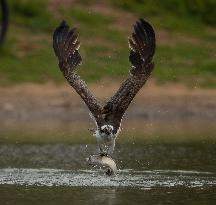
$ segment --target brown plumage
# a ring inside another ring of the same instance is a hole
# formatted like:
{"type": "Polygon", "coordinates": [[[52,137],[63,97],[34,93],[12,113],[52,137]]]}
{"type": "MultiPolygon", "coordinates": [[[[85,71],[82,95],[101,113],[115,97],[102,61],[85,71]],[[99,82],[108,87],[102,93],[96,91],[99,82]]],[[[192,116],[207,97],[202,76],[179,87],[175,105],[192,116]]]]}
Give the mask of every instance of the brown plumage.
{"type": "Polygon", "coordinates": [[[98,132],[102,131],[101,128],[104,125],[110,125],[113,127],[112,134],[116,138],[121,122],[123,116],[128,107],[135,96],[145,83],[149,77],[153,69],[154,65],[152,61],[155,51],[155,34],[151,25],[146,21],[142,19],[139,19],[134,26],[134,30],[131,37],[128,39],[130,51],[129,60],[131,64],[130,72],[131,76],[122,84],[114,96],[102,107],[100,104],[88,89],[84,81],[82,81],[76,72],[76,68],[82,61],[81,57],[78,51],[80,46],[77,33],[76,32],[76,28],[69,29],[69,27],[64,20],[56,29],[53,36],[53,47],[56,55],[59,61],[59,66],[64,76],[72,87],[73,87],[83,100],[88,107],[96,122],[98,132]]]}
{"type": "Polygon", "coordinates": [[[76,91],[84,101],[85,103],[88,107],[90,111],[98,123],[102,121],[103,120],[101,112],[102,111],[102,107],[98,102],[96,99],[88,89],[84,81],[80,79],[80,77],[76,72],[76,66],[80,65],[82,61],[80,54],[78,52],[79,46],[80,48],[80,43],[78,40],[78,36],[76,32],[76,28],[72,28],[70,31],[68,26],[64,20],[60,25],[54,32],[53,39],[53,46],[55,53],[59,60],[59,66],[64,76],[69,83],[76,91]]]}
{"type": "Polygon", "coordinates": [[[118,126],[119,127],[123,116],[129,105],[137,93],[142,87],[145,83],[149,77],[153,69],[154,65],[152,61],[153,56],[155,51],[155,34],[153,29],[151,25],[147,22],[141,19],[134,25],[134,31],[131,38],[129,38],[129,46],[131,50],[130,53],[129,59],[131,63],[131,68],[130,72],[131,76],[121,85],[119,89],[116,93],[106,104],[103,109],[103,113],[105,113],[105,121],[113,125],[117,133],[118,126]]]}

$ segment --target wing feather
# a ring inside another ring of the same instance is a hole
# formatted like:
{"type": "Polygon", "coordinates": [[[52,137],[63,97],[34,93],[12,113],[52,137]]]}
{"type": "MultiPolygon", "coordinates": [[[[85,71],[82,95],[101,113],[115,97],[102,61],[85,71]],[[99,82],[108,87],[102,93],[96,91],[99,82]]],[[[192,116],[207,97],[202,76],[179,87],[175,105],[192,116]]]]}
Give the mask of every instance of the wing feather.
{"type": "Polygon", "coordinates": [[[99,104],[97,100],[88,89],[85,83],[76,72],[76,67],[81,64],[82,60],[82,59],[78,51],[80,46],[80,42],[79,42],[77,33],[76,32],[76,28],[72,28],[70,31],[69,26],[68,26],[65,21],[64,21],[60,24],[61,25],[55,29],[53,36],[53,46],[56,56],[58,57],[60,70],[61,70],[64,76],[69,83],[76,91],[81,97],[87,106],[94,117],[98,125],[99,125],[104,122],[103,121],[102,112],[102,108],[100,104],[99,104]]]}
{"type": "Polygon", "coordinates": [[[125,112],[133,99],[137,93],[143,86],[152,72],[154,65],[152,59],[154,55],[155,49],[155,34],[153,29],[151,25],[147,21],[140,19],[134,26],[134,31],[128,41],[129,45],[130,51],[129,59],[131,63],[131,71],[130,69],[131,76],[121,85],[119,89],[116,93],[106,104],[103,108],[103,112],[105,121],[110,124],[114,126],[116,134],[120,126],[121,120],[125,112]]]}

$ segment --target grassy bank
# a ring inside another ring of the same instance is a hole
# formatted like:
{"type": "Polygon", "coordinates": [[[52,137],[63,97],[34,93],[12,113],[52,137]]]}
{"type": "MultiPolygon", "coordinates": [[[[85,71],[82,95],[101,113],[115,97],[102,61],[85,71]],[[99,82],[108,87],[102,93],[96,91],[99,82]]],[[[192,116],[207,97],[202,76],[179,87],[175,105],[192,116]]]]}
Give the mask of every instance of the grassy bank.
{"type": "Polygon", "coordinates": [[[80,37],[82,45],[80,51],[83,58],[83,64],[79,70],[83,78],[88,81],[94,81],[106,77],[123,77],[128,74],[129,63],[128,58],[129,50],[127,44],[127,37],[131,32],[131,25],[138,16],[142,16],[146,18],[153,24],[157,34],[157,48],[155,60],[156,66],[153,75],[156,80],[160,83],[170,81],[184,83],[190,86],[216,87],[216,62],[215,58],[216,54],[216,27],[207,25],[197,17],[184,16],[180,19],[179,16],[164,12],[162,9],[157,11],[157,15],[153,12],[146,12],[146,14],[136,8],[126,8],[120,4],[116,4],[108,0],[98,5],[96,1],[79,1],[79,3],[67,1],[61,1],[61,6],[56,0],[38,1],[23,0],[21,1],[10,1],[10,26],[6,42],[0,51],[0,73],[1,85],[16,84],[16,83],[31,82],[42,83],[48,80],[58,82],[63,82],[64,80],[58,68],[56,59],[52,49],[52,32],[62,19],[67,20],[70,25],[74,25],[79,28],[80,37]]]}

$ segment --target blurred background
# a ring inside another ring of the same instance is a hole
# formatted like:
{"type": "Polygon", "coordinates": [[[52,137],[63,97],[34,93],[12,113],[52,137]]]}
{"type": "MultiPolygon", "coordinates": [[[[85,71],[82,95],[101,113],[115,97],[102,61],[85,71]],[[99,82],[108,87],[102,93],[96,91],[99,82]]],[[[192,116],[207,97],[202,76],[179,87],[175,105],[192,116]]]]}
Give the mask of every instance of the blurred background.
{"type": "Polygon", "coordinates": [[[150,79],[134,101],[125,117],[122,134],[128,136],[119,140],[131,142],[135,139],[155,141],[215,140],[216,94],[216,2],[212,0],[166,0],[162,1],[158,0],[153,1],[147,0],[121,0],[117,1],[109,0],[102,1],[90,0],[40,0],[36,1],[25,0],[7,1],[9,14],[8,30],[0,49],[0,142],[45,142],[49,143],[56,142],[95,142],[87,128],[95,128],[88,115],[88,111],[78,96],[66,82],[58,68],[58,63],[52,48],[52,35],[54,30],[64,18],[70,26],[76,26],[80,35],[81,45],[80,52],[84,62],[79,68],[79,73],[88,84],[93,93],[103,102],[115,93],[123,80],[127,78],[130,65],[128,59],[129,51],[127,40],[131,33],[136,20],[141,17],[149,21],[154,27],[156,34],[157,46],[155,58],[155,68],[150,79]]]}
{"type": "MultiPolygon", "coordinates": [[[[91,204],[103,204],[136,204],[175,204],[180,202],[190,204],[215,204],[216,168],[216,43],[216,0],[105,0],[101,1],[91,0],[0,0],[8,4],[8,29],[0,47],[0,204],[42,204],[72,204],[91,204]],[[88,168],[85,162],[85,158],[96,152],[95,138],[89,129],[94,129],[95,125],[89,117],[88,110],[80,98],[68,84],[60,71],[52,46],[52,33],[64,18],[70,26],[77,26],[81,43],[80,53],[84,62],[78,69],[78,73],[87,83],[90,89],[102,103],[115,93],[123,81],[127,78],[130,65],[128,58],[129,50],[127,41],[133,30],[133,25],[140,16],[152,24],[155,30],[157,47],[154,59],[155,67],[151,77],[132,103],[124,117],[122,125],[122,131],[117,139],[116,147],[113,157],[116,161],[119,171],[116,177],[107,178],[102,170],[88,168]]],[[[0,19],[5,21],[0,30],[7,27],[7,14],[0,19]]]]}

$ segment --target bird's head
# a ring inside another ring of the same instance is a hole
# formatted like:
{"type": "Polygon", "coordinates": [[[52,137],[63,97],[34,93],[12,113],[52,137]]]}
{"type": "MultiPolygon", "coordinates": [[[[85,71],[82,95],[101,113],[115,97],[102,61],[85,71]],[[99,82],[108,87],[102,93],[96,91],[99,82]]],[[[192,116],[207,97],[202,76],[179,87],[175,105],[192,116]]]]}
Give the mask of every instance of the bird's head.
{"type": "Polygon", "coordinates": [[[103,133],[107,135],[109,135],[113,134],[114,129],[112,125],[105,125],[101,126],[100,132],[103,134],[103,133]]]}

